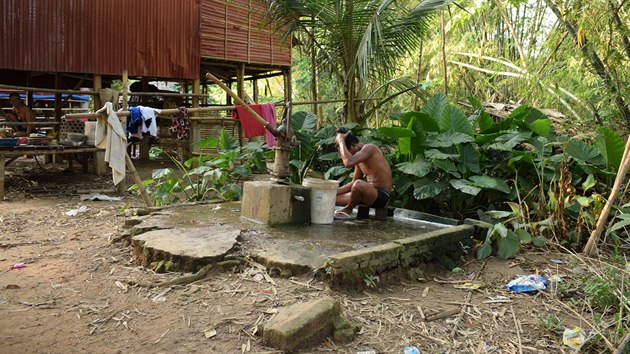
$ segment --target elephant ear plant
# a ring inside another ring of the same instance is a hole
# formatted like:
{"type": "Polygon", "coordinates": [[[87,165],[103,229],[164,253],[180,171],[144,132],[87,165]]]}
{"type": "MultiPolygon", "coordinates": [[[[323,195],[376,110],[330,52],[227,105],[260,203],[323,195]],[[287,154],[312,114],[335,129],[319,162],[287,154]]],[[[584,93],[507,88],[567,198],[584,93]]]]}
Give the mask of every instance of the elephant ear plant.
{"type": "MultiPolygon", "coordinates": [[[[154,199],[156,205],[175,204],[173,203],[202,201],[211,199],[232,200],[238,200],[241,196],[240,182],[248,178],[255,172],[264,173],[268,172],[265,161],[272,157],[273,152],[266,148],[266,142],[251,142],[240,148],[237,141],[223,128],[218,137],[209,137],[197,143],[202,154],[182,162],[167,154],[176,167],[153,170],[152,178],[143,182],[154,199]]],[[[129,189],[136,189],[135,185],[129,189]]]]}
{"type": "Polygon", "coordinates": [[[603,127],[589,135],[569,137],[557,134],[550,120],[539,110],[526,106],[517,107],[508,117],[496,120],[483,110],[479,101],[471,97],[473,113],[467,116],[458,108],[449,104],[445,95],[440,94],[431,98],[421,111],[407,112],[397,116],[392,126],[379,128],[378,133],[384,139],[395,139],[396,146],[392,157],[395,162],[393,171],[395,191],[398,198],[394,203],[398,206],[421,211],[438,212],[459,219],[484,215],[492,215],[486,240],[480,249],[479,257],[487,257],[494,250],[503,257],[515,256],[522,244],[542,245],[548,237],[578,250],[602,209],[604,199],[601,194],[607,191],[623,153],[624,141],[608,128],[603,127]]]}

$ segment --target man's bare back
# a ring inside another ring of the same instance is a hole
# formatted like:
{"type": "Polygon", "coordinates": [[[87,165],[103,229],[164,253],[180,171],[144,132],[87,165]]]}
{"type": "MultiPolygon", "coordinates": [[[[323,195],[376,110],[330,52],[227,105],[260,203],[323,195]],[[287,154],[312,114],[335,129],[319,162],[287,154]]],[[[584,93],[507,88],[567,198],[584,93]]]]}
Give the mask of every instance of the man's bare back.
{"type": "Polygon", "coordinates": [[[362,149],[370,153],[370,157],[365,161],[358,164],[358,166],[365,177],[367,182],[375,187],[383,190],[388,193],[390,193],[392,189],[392,173],[389,164],[378,147],[373,144],[365,144],[362,149]]]}
{"type": "Polygon", "coordinates": [[[337,212],[338,217],[348,217],[352,212],[354,207],[360,204],[376,208],[383,208],[389,201],[390,195],[392,188],[392,174],[391,169],[383,154],[377,146],[373,144],[363,144],[354,136],[348,132],[338,132],[336,139],[341,158],[345,167],[354,167],[354,173],[351,182],[339,188],[337,192],[336,205],[346,206],[337,212]],[[366,182],[361,178],[366,177],[366,182]]]}

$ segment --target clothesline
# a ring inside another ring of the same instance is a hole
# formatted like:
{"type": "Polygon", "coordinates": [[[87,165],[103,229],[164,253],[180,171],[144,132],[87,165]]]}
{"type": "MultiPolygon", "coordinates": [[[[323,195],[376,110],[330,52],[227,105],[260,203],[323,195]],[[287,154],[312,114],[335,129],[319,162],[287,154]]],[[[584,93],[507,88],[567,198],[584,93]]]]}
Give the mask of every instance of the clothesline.
{"type": "MultiPolygon", "coordinates": [[[[213,107],[187,108],[188,113],[205,112],[234,110],[236,106],[217,106],[213,107]]],[[[101,115],[98,113],[70,113],[62,116],[62,119],[72,119],[93,118],[97,118],[101,115]]],[[[167,115],[174,114],[179,112],[179,108],[174,108],[172,109],[161,109],[157,117],[167,118],[171,118],[166,116],[167,115]]],[[[117,117],[130,116],[130,111],[126,110],[124,111],[120,110],[116,112],[117,117]]],[[[284,103],[275,103],[276,106],[284,106],[284,103]]]]}

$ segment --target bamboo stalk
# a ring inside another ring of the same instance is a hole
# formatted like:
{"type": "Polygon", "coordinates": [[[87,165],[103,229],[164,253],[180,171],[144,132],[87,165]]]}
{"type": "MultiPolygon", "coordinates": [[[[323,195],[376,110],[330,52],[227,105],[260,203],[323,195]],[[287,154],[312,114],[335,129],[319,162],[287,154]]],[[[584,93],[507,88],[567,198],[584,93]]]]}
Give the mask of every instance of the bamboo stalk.
{"type": "Polygon", "coordinates": [[[496,0],[495,2],[499,10],[500,14],[503,18],[507,26],[514,41],[514,43],[521,58],[523,66],[526,71],[528,68],[527,62],[519,39],[512,24],[512,22],[507,15],[506,12],[501,3],[501,0],[496,0]]]}
{"type": "Polygon", "coordinates": [[[582,253],[588,256],[592,255],[596,250],[597,244],[613,203],[618,193],[619,189],[628,169],[628,165],[630,164],[629,154],[630,148],[630,135],[628,138],[619,169],[618,169],[611,193],[598,219],[595,230],[593,230],[585,247],[582,253]]]}
{"type": "Polygon", "coordinates": [[[147,207],[152,207],[153,205],[152,201],[146,190],[146,188],[141,179],[131,159],[127,153],[125,153],[125,161],[128,169],[131,174],[134,181],[138,187],[138,189],[147,207]]]}

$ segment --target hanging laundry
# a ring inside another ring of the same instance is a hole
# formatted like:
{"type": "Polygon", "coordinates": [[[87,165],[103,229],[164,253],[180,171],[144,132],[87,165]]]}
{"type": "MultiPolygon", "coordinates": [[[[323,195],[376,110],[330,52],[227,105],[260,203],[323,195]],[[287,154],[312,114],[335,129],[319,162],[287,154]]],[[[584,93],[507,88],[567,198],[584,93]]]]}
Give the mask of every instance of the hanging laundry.
{"type": "Polygon", "coordinates": [[[141,110],[137,107],[129,107],[130,115],[126,121],[126,129],[129,134],[133,137],[141,137],[142,133],[140,128],[143,123],[143,120],[141,110]]]}
{"type": "Polygon", "coordinates": [[[157,130],[156,113],[160,114],[161,110],[149,107],[141,106],[137,106],[141,111],[144,124],[142,126],[142,133],[149,133],[152,137],[157,137],[157,130]]]}
{"type": "MultiPolygon", "coordinates": [[[[270,124],[273,128],[277,128],[277,122],[275,108],[275,106],[272,102],[267,104],[262,104],[261,107],[262,114],[261,115],[263,119],[270,124]]],[[[269,130],[265,129],[265,134],[267,145],[270,147],[276,146],[277,142],[275,137],[269,130]]]]}
{"type": "Polygon", "coordinates": [[[169,130],[174,133],[175,133],[178,140],[184,140],[188,138],[190,122],[188,118],[187,107],[178,107],[179,111],[174,116],[173,123],[169,130]]]}
{"type": "Polygon", "coordinates": [[[125,177],[125,161],[127,141],[125,133],[111,102],[106,102],[104,106],[95,113],[105,113],[98,117],[95,129],[95,146],[105,149],[105,155],[104,159],[112,169],[112,176],[114,184],[120,183],[125,177]]]}
{"type": "MultiPolygon", "coordinates": [[[[240,105],[238,105],[232,113],[232,118],[239,120],[242,128],[244,137],[247,138],[264,135],[266,130],[263,125],[254,118],[245,108],[240,105]]],[[[255,104],[249,106],[253,111],[262,116],[261,105],[255,104]]]]}

